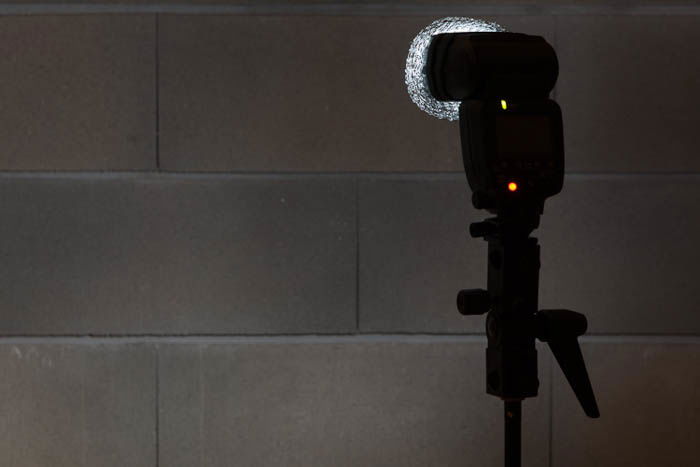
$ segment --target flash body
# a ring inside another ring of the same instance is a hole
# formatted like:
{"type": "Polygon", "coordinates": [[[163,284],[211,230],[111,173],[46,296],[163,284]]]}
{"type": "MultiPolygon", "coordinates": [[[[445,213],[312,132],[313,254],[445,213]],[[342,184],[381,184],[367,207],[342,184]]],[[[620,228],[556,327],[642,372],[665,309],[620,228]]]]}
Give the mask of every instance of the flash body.
{"type": "Polygon", "coordinates": [[[564,151],[562,117],[559,105],[548,97],[558,78],[558,61],[555,52],[543,37],[509,32],[442,33],[433,37],[428,51],[426,73],[429,88],[434,98],[444,101],[460,101],[459,116],[463,160],[468,182],[472,191],[472,200],[475,207],[493,212],[511,211],[523,208],[541,213],[545,199],[558,193],[562,189],[564,172],[564,151]]]}

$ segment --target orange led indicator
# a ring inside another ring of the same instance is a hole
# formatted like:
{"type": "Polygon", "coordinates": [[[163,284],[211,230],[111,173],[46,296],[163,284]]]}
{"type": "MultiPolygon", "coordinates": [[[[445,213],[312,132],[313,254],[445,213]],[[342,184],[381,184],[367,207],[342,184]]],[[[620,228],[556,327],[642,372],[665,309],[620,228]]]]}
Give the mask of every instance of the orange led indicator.
{"type": "Polygon", "coordinates": [[[517,191],[518,187],[517,183],[513,182],[509,182],[507,186],[507,187],[509,191],[513,192],[517,191]]]}

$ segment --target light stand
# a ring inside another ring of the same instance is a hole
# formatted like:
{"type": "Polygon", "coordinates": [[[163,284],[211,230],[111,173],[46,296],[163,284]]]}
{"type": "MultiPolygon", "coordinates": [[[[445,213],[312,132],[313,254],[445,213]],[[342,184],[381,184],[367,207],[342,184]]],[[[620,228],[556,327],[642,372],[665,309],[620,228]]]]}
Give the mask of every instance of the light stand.
{"type": "Polygon", "coordinates": [[[599,412],[577,339],[586,329],[586,318],[581,314],[566,310],[549,310],[537,311],[539,266],[539,246],[536,239],[528,236],[535,227],[538,216],[500,216],[470,225],[471,237],[482,237],[488,241],[488,291],[479,289],[463,290],[458,294],[458,308],[463,315],[474,315],[488,313],[486,328],[488,341],[487,354],[487,393],[503,398],[505,430],[505,467],[517,467],[521,466],[521,402],[524,398],[537,396],[538,388],[536,338],[548,343],[586,413],[591,417],[599,417],[599,412]]]}

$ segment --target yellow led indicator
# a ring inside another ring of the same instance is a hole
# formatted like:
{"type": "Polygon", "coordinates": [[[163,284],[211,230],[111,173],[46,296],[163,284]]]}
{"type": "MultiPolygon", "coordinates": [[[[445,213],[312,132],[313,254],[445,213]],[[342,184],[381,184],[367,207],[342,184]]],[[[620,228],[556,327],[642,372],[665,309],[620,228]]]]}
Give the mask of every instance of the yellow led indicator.
{"type": "Polygon", "coordinates": [[[517,183],[513,182],[509,182],[507,186],[509,191],[513,192],[517,191],[518,187],[517,183]]]}
{"type": "Polygon", "coordinates": [[[506,100],[501,100],[500,103],[501,101],[501,106],[503,110],[507,110],[507,104],[506,100]]]}

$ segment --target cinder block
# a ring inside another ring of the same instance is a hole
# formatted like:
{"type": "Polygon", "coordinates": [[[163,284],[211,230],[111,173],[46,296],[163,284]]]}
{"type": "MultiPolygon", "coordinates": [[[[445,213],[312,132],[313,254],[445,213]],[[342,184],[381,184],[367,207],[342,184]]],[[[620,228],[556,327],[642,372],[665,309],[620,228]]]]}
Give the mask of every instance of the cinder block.
{"type": "Polygon", "coordinates": [[[641,172],[652,171],[669,172],[698,171],[700,167],[697,149],[700,145],[697,123],[700,119],[700,109],[696,104],[700,98],[700,63],[698,59],[700,36],[700,18],[696,16],[665,15],[661,16],[638,15],[632,16],[617,15],[613,16],[562,16],[557,19],[557,48],[561,68],[557,95],[563,111],[568,170],[592,172],[641,172]]]}
{"type": "MultiPolygon", "coordinates": [[[[423,466],[502,465],[502,401],[485,394],[484,343],[452,342],[347,342],[260,343],[164,346],[161,350],[160,459],[163,466],[229,466],[234,458],[238,465],[255,466],[423,466]]],[[[545,466],[548,458],[549,382],[548,364],[542,364],[540,397],[524,402],[524,465],[545,466]]]]}
{"type": "Polygon", "coordinates": [[[696,176],[611,176],[572,176],[567,179],[563,192],[547,202],[539,234],[542,246],[541,307],[568,308],[587,314],[589,321],[589,331],[593,333],[696,334],[700,331],[700,319],[696,305],[700,300],[696,278],[700,276],[700,253],[695,245],[700,237],[700,218],[695,214],[700,200],[700,185],[696,176]]]}
{"type": "Polygon", "coordinates": [[[700,442],[700,432],[696,429],[700,424],[700,344],[646,343],[601,343],[595,342],[583,346],[601,412],[601,418],[596,420],[586,418],[559,370],[553,371],[553,420],[552,438],[553,467],[611,466],[632,465],[642,467],[669,465],[680,467],[692,467],[697,465],[700,442]]]}
{"type": "Polygon", "coordinates": [[[0,224],[1,282],[0,307],[3,311],[2,334],[124,334],[317,333],[354,331],[356,320],[355,291],[355,182],[341,177],[314,178],[170,176],[67,176],[3,178],[0,184],[1,214],[8,222],[0,224]]]}
{"type": "Polygon", "coordinates": [[[0,74],[2,81],[0,88],[0,139],[2,143],[0,154],[0,170],[138,170],[155,168],[155,19],[153,15],[130,16],[110,15],[84,15],[80,16],[3,16],[0,20],[0,74]]]}
{"type": "Polygon", "coordinates": [[[0,367],[3,377],[0,394],[0,464],[10,466],[40,466],[65,467],[98,465],[107,467],[124,465],[150,467],[155,464],[156,427],[155,420],[155,352],[145,345],[126,345],[104,346],[57,344],[5,344],[0,346],[0,367]]]}
{"type": "MultiPolygon", "coordinates": [[[[202,345],[158,345],[159,371],[159,435],[158,440],[160,465],[170,467],[190,465],[207,466],[205,461],[204,400],[204,381],[202,367],[202,345]]],[[[215,399],[212,403],[219,403],[215,399]]]]}
{"type": "MultiPolygon", "coordinates": [[[[160,18],[160,154],[163,167],[170,170],[219,171],[237,170],[268,171],[432,171],[461,170],[458,126],[454,123],[440,121],[421,112],[410,100],[404,84],[405,59],[411,41],[417,32],[432,21],[433,17],[309,16],[188,16],[168,15],[160,18]]],[[[505,26],[530,31],[551,31],[552,20],[545,17],[503,18],[505,26]]]]}
{"type": "MultiPolygon", "coordinates": [[[[532,234],[540,239],[542,261],[540,287],[540,307],[569,308],[587,314],[590,333],[695,334],[700,331],[700,321],[694,305],[700,298],[695,279],[700,275],[700,256],[694,243],[700,236],[700,223],[693,213],[700,202],[700,186],[695,176],[568,176],[563,193],[547,201],[540,228],[532,234]]],[[[360,329],[364,332],[484,332],[484,319],[477,317],[462,317],[456,312],[455,299],[458,289],[486,287],[486,242],[469,237],[468,224],[489,217],[489,213],[472,210],[466,181],[461,175],[436,177],[370,178],[360,183],[360,283],[360,329]]]]}
{"type": "Polygon", "coordinates": [[[386,177],[362,180],[359,186],[359,275],[360,331],[367,332],[483,332],[485,324],[483,317],[462,317],[456,309],[456,296],[460,289],[486,287],[486,242],[470,239],[468,231],[469,224],[487,217],[472,208],[466,177],[457,175],[394,179],[386,177]]]}

